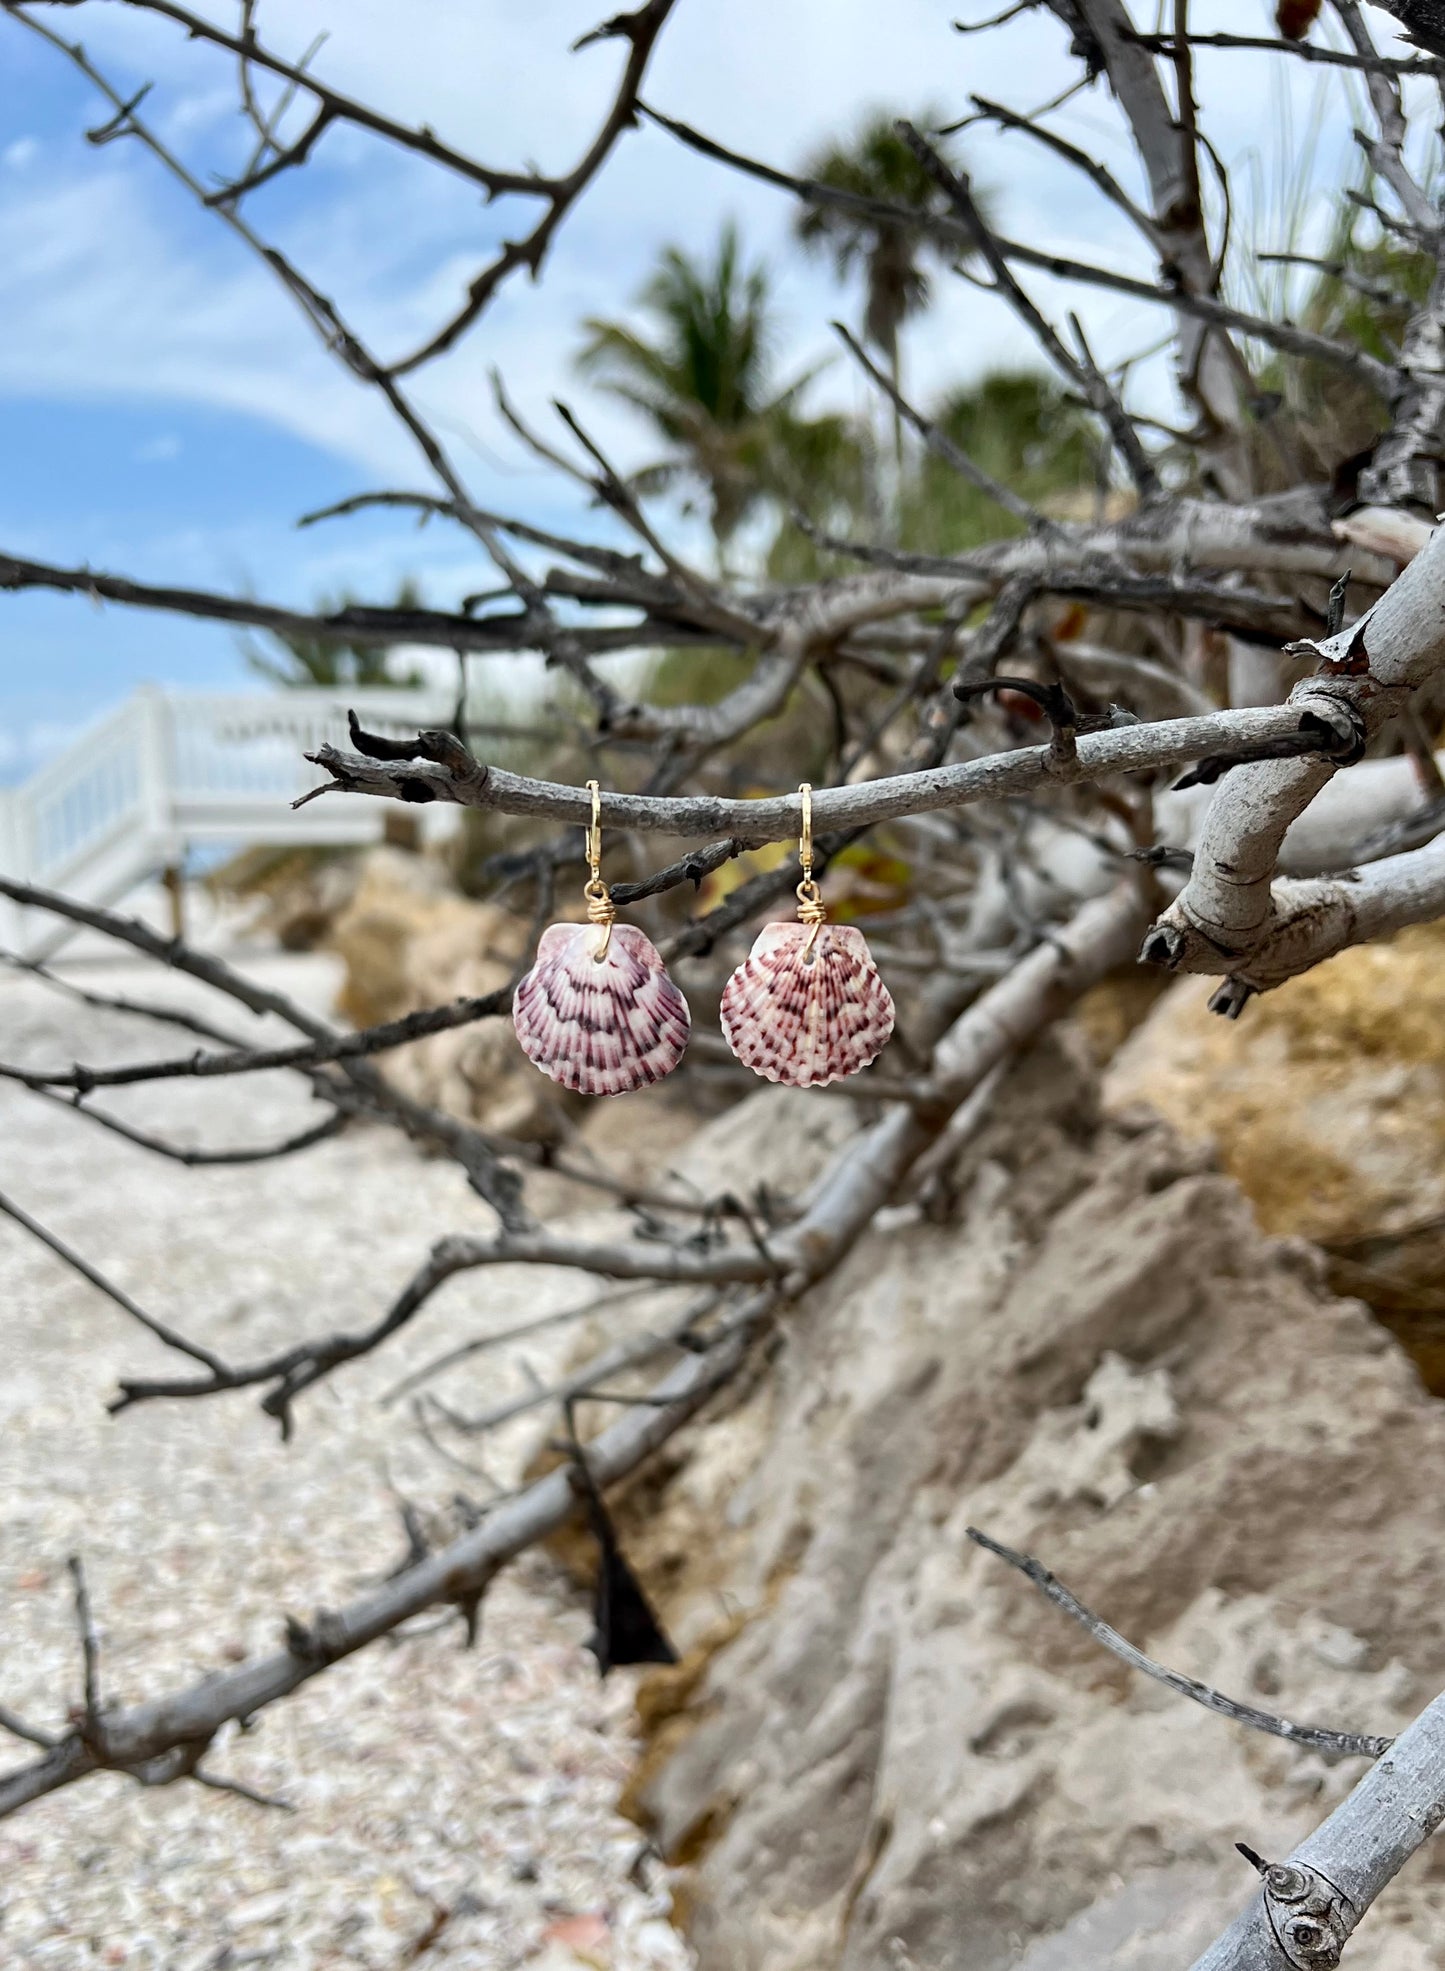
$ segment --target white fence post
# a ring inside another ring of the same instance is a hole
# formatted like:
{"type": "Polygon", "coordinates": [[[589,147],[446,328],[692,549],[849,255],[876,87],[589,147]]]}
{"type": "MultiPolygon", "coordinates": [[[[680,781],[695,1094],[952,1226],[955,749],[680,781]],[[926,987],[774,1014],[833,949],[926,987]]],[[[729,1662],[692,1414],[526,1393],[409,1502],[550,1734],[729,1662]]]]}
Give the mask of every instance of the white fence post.
{"type": "MultiPolygon", "coordinates": [[[[29,856],[22,836],[25,831],[25,816],[19,790],[0,789],[0,873],[17,880],[23,880],[29,875],[29,856]]],[[[24,915],[23,908],[8,898],[0,897],[0,944],[7,952],[18,952],[22,946],[24,915]]]]}
{"type": "Polygon", "coordinates": [[[145,684],[136,695],[140,725],[140,805],[143,828],[152,840],[146,845],[162,864],[169,865],[185,848],[175,838],[174,815],[172,721],[163,691],[155,684],[145,684]]]}

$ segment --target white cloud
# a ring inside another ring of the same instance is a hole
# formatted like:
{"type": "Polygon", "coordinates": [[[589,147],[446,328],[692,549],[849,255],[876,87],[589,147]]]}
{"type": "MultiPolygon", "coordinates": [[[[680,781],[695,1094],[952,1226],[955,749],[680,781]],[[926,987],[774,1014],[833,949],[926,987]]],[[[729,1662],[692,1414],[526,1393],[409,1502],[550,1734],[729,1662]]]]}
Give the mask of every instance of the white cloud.
{"type": "MultiPolygon", "coordinates": [[[[133,146],[90,152],[78,143],[52,175],[0,184],[0,392],[208,405],[264,419],[349,462],[369,482],[427,484],[425,467],[383,404],[327,357],[271,275],[133,146]]],[[[530,513],[561,498],[554,479],[500,430],[490,407],[488,369],[499,366],[518,400],[541,420],[553,394],[581,395],[570,366],[582,314],[623,310],[665,240],[705,248],[728,214],[779,264],[779,299],[793,331],[785,368],[833,352],[828,316],[857,309],[820,270],[781,258],[794,210],[784,196],[703,160],[652,127],[630,133],[559,233],[539,287],[515,277],[467,341],[408,384],[421,408],[456,445],[478,499],[530,513]]],[[[1002,32],[960,38],[935,0],[732,1],[728,8],[683,5],[663,33],[647,97],[731,145],[785,165],[882,103],[966,112],[971,92],[1028,106],[1056,92],[1077,70],[1058,22],[1032,13],[1002,32]]],[[[568,44],[606,9],[596,0],[289,0],[270,23],[279,47],[294,56],[325,28],[317,69],[338,85],[501,165],[566,166],[589,140],[616,83],[620,43],[568,55],[568,44]]],[[[255,199],[253,216],[386,355],[410,346],[457,302],[482,258],[537,210],[528,200],[493,205],[389,147],[342,127],[326,135],[305,175],[255,199]]],[[[79,10],[78,37],[123,82],[156,78],[149,106],[196,166],[219,134],[228,159],[245,134],[224,129],[231,60],[132,10],[91,3],[79,10]]],[[[1093,187],[1029,139],[978,133],[966,140],[979,180],[993,191],[1002,224],[1034,244],[1152,273],[1148,256],[1093,187]]],[[[1008,310],[941,273],[936,307],[908,335],[908,377],[918,394],[993,366],[1040,360],[1008,310]]],[[[1200,63],[1199,90],[1225,155],[1268,141],[1271,121],[1254,59],[1223,55],[1200,63]]],[[[1168,326],[1157,309],[1028,277],[1048,307],[1079,306],[1099,354],[1113,358],[1145,346],[1168,326]]],[[[1102,83],[1069,106],[1054,126],[1111,160],[1132,186],[1139,174],[1102,83]]],[[[593,396],[586,418],[626,463],[646,441],[613,404],[593,396]]],[[[862,403],[867,387],[840,361],[819,388],[825,401],[862,403]]],[[[1197,26],[1239,26],[1240,0],[1202,0],[1197,26]]],[[[1167,401],[1167,364],[1156,359],[1146,387],[1167,401]]],[[[231,25],[232,8],[207,0],[213,18],[231,25]]],[[[1288,84],[1301,106],[1309,80],[1288,84]]]]}
{"type": "Polygon", "coordinates": [[[31,164],[38,155],[40,147],[35,137],[25,136],[11,141],[0,153],[0,163],[10,170],[21,171],[31,164]]]}

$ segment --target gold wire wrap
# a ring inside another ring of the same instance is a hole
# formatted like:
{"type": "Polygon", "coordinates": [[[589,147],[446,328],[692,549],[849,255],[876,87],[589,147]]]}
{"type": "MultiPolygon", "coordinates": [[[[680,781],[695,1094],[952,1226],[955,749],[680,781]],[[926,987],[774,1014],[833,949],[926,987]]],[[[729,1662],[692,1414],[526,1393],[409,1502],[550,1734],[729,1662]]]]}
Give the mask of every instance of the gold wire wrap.
{"type": "Polygon", "coordinates": [[[589,923],[605,928],[601,944],[592,955],[595,962],[601,962],[607,954],[616,913],[609,890],[600,873],[601,845],[599,783],[594,779],[587,782],[591,798],[591,819],[585,834],[585,854],[591,876],[584,888],[589,923]]]}
{"type": "Polygon", "coordinates": [[[821,928],[826,920],[826,913],[818,886],[812,876],[813,858],[811,784],[806,782],[799,785],[802,808],[802,816],[799,855],[803,878],[796,887],[799,921],[810,928],[810,934],[802,953],[803,962],[809,962],[821,928]]]}

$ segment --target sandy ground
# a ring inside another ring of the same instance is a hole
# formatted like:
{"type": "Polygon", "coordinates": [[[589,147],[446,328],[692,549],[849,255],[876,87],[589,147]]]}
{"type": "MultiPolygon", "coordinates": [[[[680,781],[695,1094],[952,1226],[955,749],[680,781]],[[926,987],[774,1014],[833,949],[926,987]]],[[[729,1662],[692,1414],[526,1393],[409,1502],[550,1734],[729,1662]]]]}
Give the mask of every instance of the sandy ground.
{"type": "MultiPolygon", "coordinates": [[[[212,1751],[211,1766],[294,1803],[288,1815],[189,1785],[153,1791],[104,1775],[34,1805],[0,1826],[0,1966],[231,1968],[235,1967],[612,1966],[618,1971],[676,1971],[691,1960],[667,1921],[667,1886],[613,1805],[630,1756],[631,1692],[627,1672],[600,1684],[584,1642],[588,1613],[543,1554],[507,1572],[487,1599],[478,1649],[464,1652],[455,1626],[375,1648],[334,1669],[212,1751]]],[[[177,1361],[10,1221],[0,1221],[0,1702],[45,1728],[58,1726],[81,1688],[65,1556],[84,1555],[102,1643],[102,1690],[116,1702],[160,1692],[277,1641],[284,1615],[347,1599],[401,1559],[398,1491],[430,1509],[486,1484],[448,1467],[419,1437],[405,1407],[377,1401],[404,1370],[452,1343],[578,1296],[557,1274],[484,1272],[450,1284],[415,1331],[304,1400],[289,1447],[247,1396],[105,1414],[120,1372],[174,1372],[177,1361]]],[[[232,1357],[248,1357],[286,1337],[371,1319],[440,1233],[488,1227],[488,1213],[450,1166],[423,1160],[393,1133],[362,1129],[296,1158],[239,1170],[189,1169],[160,1161],[10,1085],[0,1086],[0,1186],[147,1306],[232,1357]]],[[[113,1111],[208,1145],[268,1142],[315,1118],[304,1088],[275,1076],[115,1092],[113,1111]]],[[[0,1056],[52,1064],[188,1051],[159,1027],[69,1004],[33,982],[0,976],[0,1056]]],[[[568,1344],[565,1330],[529,1345],[527,1363],[486,1355],[470,1375],[478,1406],[545,1374],[568,1344]]],[[[207,995],[148,969],[71,963],[74,978],[195,1004],[207,995]]],[[[254,966],[319,1007],[335,985],[326,960],[269,957],[254,966]]],[[[488,1452],[503,1480],[518,1442],[488,1452]]],[[[6,1766],[26,1755],[5,1741],[6,1766]]]]}

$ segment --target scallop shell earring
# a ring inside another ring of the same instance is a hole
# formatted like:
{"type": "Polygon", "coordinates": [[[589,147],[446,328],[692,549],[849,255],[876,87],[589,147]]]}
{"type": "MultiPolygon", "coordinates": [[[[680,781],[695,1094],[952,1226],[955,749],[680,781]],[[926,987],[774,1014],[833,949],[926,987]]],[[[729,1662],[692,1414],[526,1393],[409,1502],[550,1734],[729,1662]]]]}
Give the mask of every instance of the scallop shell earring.
{"type": "Polygon", "coordinates": [[[721,1024],[726,1041],[737,1058],[767,1080],[797,1087],[822,1085],[851,1075],[872,1063],[888,1040],[894,1027],[894,1005],[859,929],[829,924],[813,874],[811,788],[806,782],[800,788],[802,815],[799,855],[803,874],[797,889],[799,922],[774,922],[763,928],[745,962],[733,973],[721,998],[721,1024]]]}
{"type": "Polygon", "coordinates": [[[675,1068],[687,1045],[691,1024],[686,1000],[667,974],[661,954],[639,928],[615,922],[615,908],[600,872],[600,795],[596,780],[588,782],[593,814],[586,835],[588,923],[553,923],[541,935],[534,965],[517,986],[512,1009],[518,1040],[530,1060],[555,1082],[574,1092],[597,1096],[624,1094],[658,1081],[675,1068]]]}

